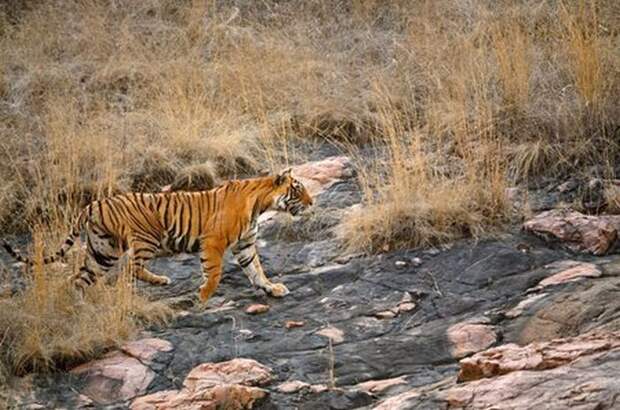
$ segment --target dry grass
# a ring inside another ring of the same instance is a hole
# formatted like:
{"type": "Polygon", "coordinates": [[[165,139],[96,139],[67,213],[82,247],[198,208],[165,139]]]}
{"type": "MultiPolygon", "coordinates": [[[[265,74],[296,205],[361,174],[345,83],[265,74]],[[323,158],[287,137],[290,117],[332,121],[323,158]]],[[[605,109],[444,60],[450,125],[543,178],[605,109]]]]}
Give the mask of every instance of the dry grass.
{"type": "MultiPolygon", "coordinates": [[[[83,303],[73,292],[68,279],[70,268],[59,266],[49,266],[43,269],[41,237],[38,233],[35,237],[35,263],[24,292],[0,300],[0,328],[3,334],[0,344],[1,365],[14,373],[21,374],[27,371],[44,371],[76,363],[95,356],[135,335],[144,324],[165,322],[172,312],[162,302],[151,302],[136,293],[127,268],[123,270],[115,284],[109,285],[101,282],[88,291],[83,303]]],[[[73,262],[68,266],[78,266],[73,262]]]]}

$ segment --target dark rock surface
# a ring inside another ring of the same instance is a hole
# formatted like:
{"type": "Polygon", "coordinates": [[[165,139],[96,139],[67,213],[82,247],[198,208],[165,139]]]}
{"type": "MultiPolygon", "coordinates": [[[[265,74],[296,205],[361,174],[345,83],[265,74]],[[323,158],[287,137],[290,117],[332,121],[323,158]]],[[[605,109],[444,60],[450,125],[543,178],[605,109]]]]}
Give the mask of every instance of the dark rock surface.
{"type": "MultiPolygon", "coordinates": [[[[517,230],[499,237],[480,241],[462,240],[440,251],[398,251],[377,256],[347,255],[331,230],[347,207],[359,202],[360,195],[351,173],[317,196],[317,211],[296,224],[278,216],[263,223],[259,245],[261,259],[268,276],[284,283],[292,293],[278,300],[254,290],[238,267],[228,259],[221,285],[206,309],[197,303],[196,291],[202,280],[198,258],[187,254],[153,261],[152,271],[170,276],[173,284],[162,288],[140,285],[142,290],[156,298],[167,298],[180,312],[168,326],[146,330],[144,337],[167,340],[174,348],[159,352],[150,358],[149,368],[154,374],[145,394],[182,389],[186,376],[202,363],[219,363],[239,358],[252,359],[271,370],[271,383],[260,387],[269,393],[254,408],[346,409],[371,408],[380,404],[385,408],[427,408],[446,407],[449,401],[438,392],[455,387],[460,358],[506,343],[524,344],[577,335],[594,330],[620,331],[620,256],[599,258],[569,251],[517,230]],[[602,273],[597,277],[587,275],[576,280],[537,287],[542,280],[560,272],[556,262],[568,260],[591,263],[602,273]],[[269,311],[252,316],[244,311],[250,304],[269,304],[269,311]],[[288,321],[304,322],[302,326],[286,327],[288,321]],[[287,389],[277,387],[291,381],[299,381],[287,389]],[[394,395],[392,404],[381,402],[394,395]]],[[[68,408],[87,404],[82,396],[85,379],[73,373],[36,377],[35,396],[27,402],[68,408]]],[[[591,366],[605,366],[599,361],[610,359],[610,369],[618,370],[618,353],[612,352],[591,366]]],[[[128,408],[133,400],[105,403],[106,408],[128,408]]],[[[571,380],[565,378],[563,386],[570,390],[571,380]]],[[[460,407],[486,408],[465,403],[460,407]]],[[[587,366],[584,361],[567,366],[587,366]]]]}

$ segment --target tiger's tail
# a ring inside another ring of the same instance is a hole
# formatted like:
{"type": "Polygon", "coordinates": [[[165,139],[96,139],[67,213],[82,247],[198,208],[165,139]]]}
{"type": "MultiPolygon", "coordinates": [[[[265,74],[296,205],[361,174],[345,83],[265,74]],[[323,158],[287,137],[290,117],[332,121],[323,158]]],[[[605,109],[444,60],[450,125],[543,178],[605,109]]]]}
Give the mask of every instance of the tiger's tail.
{"type": "MultiPolygon", "coordinates": [[[[64,257],[68,251],[73,245],[81,232],[88,214],[88,210],[92,206],[88,205],[80,214],[72,227],[72,230],[59,250],[53,255],[44,257],[43,262],[45,264],[52,263],[64,257]]],[[[8,253],[15,259],[20,262],[31,265],[33,264],[32,259],[21,254],[20,251],[12,247],[6,240],[2,239],[1,244],[8,253]]]]}

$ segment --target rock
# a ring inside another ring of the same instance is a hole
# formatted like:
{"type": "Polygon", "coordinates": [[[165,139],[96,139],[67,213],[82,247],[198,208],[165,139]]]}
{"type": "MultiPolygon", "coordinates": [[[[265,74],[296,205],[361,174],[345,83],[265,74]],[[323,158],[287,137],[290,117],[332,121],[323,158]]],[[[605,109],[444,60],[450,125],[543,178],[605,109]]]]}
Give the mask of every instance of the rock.
{"type": "Polygon", "coordinates": [[[356,387],[368,393],[375,394],[383,393],[385,391],[394,386],[401,385],[406,385],[407,381],[405,380],[404,376],[400,376],[400,377],[388,379],[380,380],[372,380],[361,383],[359,383],[356,387]]]}
{"type": "Polygon", "coordinates": [[[415,257],[411,259],[411,261],[412,265],[418,267],[416,266],[420,266],[422,263],[422,262],[421,258],[417,257],[415,257]]]}
{"type": "Polygon", "coordinates": [[[493,326],[485,324],[464,322],[452,326],[448,328],[447,333],[448,339],[451,344],[451,353],[454,358],[461,358],[473,353],[486,349],[495,343],[497,339],[493,326]]]}
{"type": "Polygon", "coordinates": [[[101,359],[81,365],[71,370],[71,373],[83,376],[85,382],[81,393],[96,403],[101,404],[107,404],[115,402],[128,400],[144,393],[156,374],[147,366],[156,353],[172,350],[172,345],[165,340],[151,338],[131,342],[121,346],[120,351],[109,352],[101,359]]]}
{"type": "Polygon", "coordinates": [[[546,293],[539,294],[533,295],[519,302],[516,306],[509,310],[505,312],[505,316],[509,318],[514,318],[520,316],[526,308],[527,308],[541,299],[542,299],[548,294],[546,293]]]}
{"type": "Polygon", "coordinates": [[[173,350],[173,345],[168,341],[162,339],[152,338],[148,338],[135,341],[127,342],[119,348],[123,353],[136,358],[143,362],[147,362],[151,360],[156,353],[163,352],[168,352],[173,350]]]}
{"type": "Polygon", "coordinates": [[[586,356],[564,366],[542,371],[516,371],[496,378],[479,380],[454,387],[437,395],[444,406],[437,406],[437,400],[434,408],[442,407],[476,409],[545,409],[560,410],[572,408],[587,409],[608,409],[617,408],[618,381],[617,376],[620,372],[620,352],[616,349],[606,354],[586,356]]]}
{"type": "Polygon", "coordinates": [[[332,326],[328,326],[316,332],[316,334],[326,337],[332,340],[332,343],[337,344],[342,343],[344,340],[344,335],[343,331],[337,328],[332,326]]]}
{"type": "Polygon", "coordinates": [[[534,289],[542,289],[548,286],[576,281],[588,277],[600,277],[602,274],[601,270],[594,264],[590,263],[571,261],[562,261],[555,265],[564,269],[541,281],[534,289]]]}
{"type": "Polygon", "coordinates": [[[270,369],[263,365],[251,359],[235,359],[220,363],[204,363],[194,368],[187,376],[183,384],[183,389],[164,391],[141,397],[133,401],[131,409],[136,410],[181,408],[186,409],[214,409],[218,408],[235,409],[251,409],[256,402],[266,397],[267,391],[255,386],[262,386],[269,383],[272,377],[270,369]]]}
{"type": "Polygon", "coordinates": [[[305,388],[309,388],[310,384],[297,380],[289,381],[280,384],[276,387],[276,391],[281,393],[290,394],[295,393],[305,388]]]}
{"type": "Polygon", "coordinates": [[[469,381],[501,375],[516,371],[529,370],[543,370],[555,368],[574,361],[581,356],[591,355],[598,352],[620,349],[620,332],[599,334],[591,333],[582,335],[572,338],[558,339],[548,342],[533,343],[522,347],[512,343],[500,346],[478,353],[473,356],[460,361],[460,371],[458,375],[458,381],[469,381]]]}
{"type": "Polygon", "coordinates": [[[384,311],[377,312],[373,315],[379,319],[390,319],[396,317],[396,315],[398,314],[391,310],[388,310],[384,311]]]}
{"type": "Polygon", "coordinates": [[[317,161],[311,162],[294,167],[292,172],[295,177],[301,180],[312,195],[315,196],[322,192],[341,179],[350,177],[350,173],[346,171],[351,167],[350,159],[345,156],[336,156],[317,161]]]}
{"type": "Polygon", "coordinates": [[[618,298],[618,291],[620,284],[620,277],[616,275],[620,270],[609,265],[605,265],[603,270],[611,276],[603,276],[594,281],[578,281],[559,287],[551,287],[545,288],[546,296],[537,300],[531,300],[521,306],[521,313],[505,324],[503,332],[505,339],[521,344],[546,341],[569,336],[575,336],[595,330],[608,331],[620,331],[620,318],[617,314],[620,310],[620,298],[618,298]]]}
{"type": "Polygon", "coordinates": [[[302,327],[306,324],[305,323],[304,321],[290,321],[290,320],[285,322],[285,326],[288,330],[289,329],[300,327],[302,327]]]}
{"type": "Polygon", "coordinates": [[[523,229],[536,235],[546,238],[552,237],[566,243],[572,250],[592,253],[596,255],[605,254],[615,242],[620,228],[620,215],[604,215],[599,216],[587,215],[568,209],[555,209],[540,214],[523,224],[523,229]]]}
{"type": "Polygon", "coordinates": [[[259,304],[252,304],[247,307],[246,306],[245,312],[248,314],[252,314],[252,315],[264,313],[268,311],[269,311],[270,307],[269,305],[259,304]]]}

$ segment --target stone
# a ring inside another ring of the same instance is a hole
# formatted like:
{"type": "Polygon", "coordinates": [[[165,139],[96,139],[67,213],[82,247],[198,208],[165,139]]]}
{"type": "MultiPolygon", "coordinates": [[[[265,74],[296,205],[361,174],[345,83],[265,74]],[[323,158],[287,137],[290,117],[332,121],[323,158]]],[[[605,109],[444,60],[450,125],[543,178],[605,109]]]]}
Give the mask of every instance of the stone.
{"type": "Polygon", "coordinates": [[[269,383],[272,379],[271,370],[265,366],[251,359],[238,358],[226,362],[216,363],[204,363],[194,368],[186,377],[182,389],[162,391],[135,399],[131,405],[131,410],[161,410],[174,408],[193,409],[215,409],[219,408],[234,409],[251,409],[255,403],[267,396],[268,392],[258,387],[269,383]]]}
{"type": "Polygon", "coordinates": [[[458,377],[458,381],[469,381],[501,375],[516,371],[531,370],[544,370],[558,367],[573,361],[582,356],[591,355],[598,352],[616,349],[620,349],[620,331],[611,333],[590,333],[571,338],[558,339],[548,342],[542,342],[532,343],[523,347],[512,343],[496,347],[476,354],[460,361],[460,371],[458,377]]]}
{"type": "Polygon", "coordinates": [[[333,344],[338,344],[343,342],[344,340],[344,332],[341,330],[337,328],[332,326],[328,326],[316,332],[316,334],[329,338],[331,340],[333,344]]]}
{"type": "Polygon", "coordinates": [[[285,322],[285,326],[288,330],[289,329],[300,327],[302,327],[306,324],[305,323],[304,321],[292,321],[290,320],[285,322]]]}
{"type": "Polygon", "coordinates": [[[310,384],[297,380],[293,380],[291,381],[284,382],[276,386],[276,391],[281,393],[290,394],[295,393],[305,388],[309,388],[310,384]]]}
{"type": "Polygon", "coordinates": [[[407,312],[411,311],[415,309],[417,305],[413,302],[401,302],[398,306],[398,311],[401,312],[407,312]]]}
{"type": "Polygon", "coordinates": [[[342,178],[346,178],[350,176],[347,170],[351,166],[351,162],[349,158],[345,156],[329,157],[319,161],[310,162],[297,166],[293,167],[292,172],[293,176],[299,179],[309,191],[311,195],[315,196],[327,189],[342,178]]]}
{"type": "Polygon", "coordinates": [[[509,310],[505,312],[505,316],[509,318],[515,318],[521,315],[525,309],[542,299],[548,294],[546,293],[539,293],[541,294],[536,294],[522,300],[515,306],[509,310]]]}
{"type": "Polygon", "coordinates": [[[396,315],[398,314],[391,310],[388,310],[384,311],[377,312],[373,315],[379,319],[390,319],[396,317],[396,315]]]}
{"type": "Polygon", "coordinates": [[[268,311],[269,311],[270,307],[269,305],[259,304],[252,304],[247,307],[246,306],[245,312],[252,315],[264,313],[268,311]]]}
{"type": "Polygon", "coordinates": [[[172,350],[172,346],[169,342],[159,339],[151,338],[130,342],[120,347],[120,351],[114,351],[107,354],[102,358],[73,368],[70,373],[82,376],[84,380],[84,386],[81,393],[97,404],[107,404],[131,399],[145,392],[151,382],[155,377],[155,373],[147,366],[157,352],[166,352],[172,350]]]}
{"type": "Polygon", "coordinates": [[[609,409],[617,407],[617,399],[618,385],[617,376],[620,372],[620,349],[618,340],[619,334],[595,335],[591,334],[565,340],[557,340],[549,344],[520,347],[516,345],[492,349],[485,358],[479,356],[481,367],[470,376],[497,375],[491,379],[486,378],[454,386],[435,395],[435,406],[439,400],[445,404],[441,407],[465,407],[469,409],[498,409],[535,408],[556,409],[579,408],[583,409],[592,408],[609,409]]]}
{"type": "Polygon", "coordinates": [[[523,229],[543,238],[554,238],[566,243],[572,250],[600,255],[605,254],[612,246],[616,240],[620,226],[620,215],[585,215],[569,209],[554,209],[540,214],[523,224],[523,229]]]}
{"type": "Polygon", "coordinates": [[[561,266],[565,266],[566,268],[542,280],[534,289],[542,289],[548,286],[556,285],[571,282],[585,278],[593,278],[602,276],[602,272],[596,265],[592,263],[569,261],[562,261],[565,262],[561,266]]]}
{"type": "Polygon", "coordinates": [[[168,341],[156,338],[148,338],[135,341],[131,341],[124,344],[119,348],[123,353],[136,358],[143,362],[147,362],[151,360],[156,353],[163,352],[168,352],[173,350],[173,345],[168,341]]]}
{"type": "Polygon", "coordinates": [[[447,336],[451,346],[451,353],[454,358],[461,358],[473,353],[483,350],[493,345],[497,340],[497,336],[494,330],[493,326],[487,324],[463,322],[449,327],[447,331],[447,336]]]}
{"type": "Polygon", "coordinates": [[[399,377],[381,380],[370,380],[365,382],[359,383],[356,387],[368,393],[375,394],[379,394],[384,392],[390,388],[394,386],[401,385],[406,385],[407,383],[404,376],[399,377]]]}

